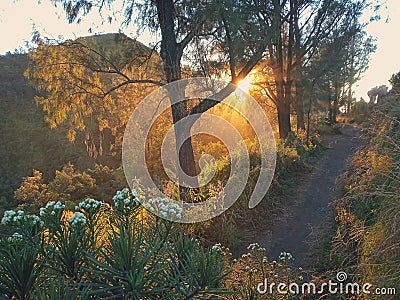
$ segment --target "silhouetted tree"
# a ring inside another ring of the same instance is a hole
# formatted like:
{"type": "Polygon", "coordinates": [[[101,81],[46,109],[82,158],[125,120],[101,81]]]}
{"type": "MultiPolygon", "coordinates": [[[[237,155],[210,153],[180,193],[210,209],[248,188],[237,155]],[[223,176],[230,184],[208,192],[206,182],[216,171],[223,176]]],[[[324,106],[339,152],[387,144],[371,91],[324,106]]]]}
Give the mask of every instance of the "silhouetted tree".
{"type": "Polygon", "coordinates": [[[373,104],[375,103],[379,103],[379,100],[383,97],[387,95],[389,91],[389,88],[385,85],[380,85],[382,86],[377,86],[368,91],[367,94],[369,98],[369,103],[373,104]]]}
{"type": "Polygon", "coordinates": [[[391,92],[395,94],[396,95],[400,95],[400,72],[397,73],[392,75],[392,76],[389,81],[392,86],[391,92]]]}

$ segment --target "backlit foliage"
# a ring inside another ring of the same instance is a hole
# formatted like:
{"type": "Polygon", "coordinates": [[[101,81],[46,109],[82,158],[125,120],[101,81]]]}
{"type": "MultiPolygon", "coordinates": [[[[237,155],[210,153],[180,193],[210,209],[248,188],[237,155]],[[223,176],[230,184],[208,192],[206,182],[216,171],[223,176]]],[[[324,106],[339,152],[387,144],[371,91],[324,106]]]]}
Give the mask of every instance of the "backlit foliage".
{"type": "MultiPolygon", "coordinates": [[[[335,262],[352,270],[354,274],[359,274],[357,280],[370,283],[374,285],[389,288],[398,288],[400,279],[399,258],[400,225],[398,217],[400,206],[399,198],[400,186],[400,153],[399,116],[400,110],[397,96],[385,96],[374,108],[369,118],[369,125],[364,134],[368,140],[367,144],[357,152],[352,161],[352,167],[348,171],[344,179],[346,194],[337,204],[337,216],[338,226],[334,242],[334,247],[332,253],[335,262]]],[[[366,295],[364,299],[383,299],[378,296],[366,295]]],[[[388,296],[384,299],[398,299],[388,296]]]]}
{"type": "Polygon", "coordinates": [[[106,166],[97,165],[92,169],[88,169],[82,172],[78,171],[71,163],[67,163],[61,170],[56,170],[55,176],[50,182],[45,183],[41,172],[33,169],[33,176],[29,176],[25,177],[19,188],[15,192],[15,197],[19,209],[23,209],[32,212],[37,212],[39,208],[49,201],[61,201],[67,204],[68,207],[73,207],[79,201],[90,196],[105,201],[110,201],[116,190],[124,186],[126,182],[122,174],[119,174],[122,170],[112,170],[106,166]]]}
{"type": "Polygon", "coordinates": [[[75,41],[67,41],[57,45],[53,41],[41,39],[38,34],[35,39],[39,46],[29,54],[30,63],[25,75],[40,93],[35,99],[45,113],[45,119],[53,129],[66,122],[69,126],[68,137],[70,141],[74,141],[78,131],[84,131],[86,135],[85,142],[88,150],[92,156],[102,155],[105,129],[110,129],[114,141],[109,142],[113,153],[115,142],[119,148],[123,129],[136,105],[154,88],[153,80],[156,84],[162,81],[163,76],[159,56],[150,49],[139,43],[119,34],[110,34],[100,37],[93,37],[81,38],[75,41]],[[147,79],[139,85],[135,83],[147,79]]]}

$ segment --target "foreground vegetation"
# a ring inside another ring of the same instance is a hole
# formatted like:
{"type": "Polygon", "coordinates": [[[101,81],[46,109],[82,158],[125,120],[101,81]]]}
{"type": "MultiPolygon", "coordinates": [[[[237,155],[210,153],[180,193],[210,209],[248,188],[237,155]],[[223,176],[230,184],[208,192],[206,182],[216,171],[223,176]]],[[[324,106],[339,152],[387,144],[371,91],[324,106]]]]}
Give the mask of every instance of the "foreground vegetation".
{"type": "MultiPolygon", "coordinates": [[[[216,299],[220,297],[227,299],[258,299],[257,285],[266,278],[271,282],[297,282],[304,279],[300,276],[301,270],[290,267],[293,259],[289,253],[282,253],[278,261],[269,262],[265,255],[265,250],[254,243],[248,247],[249,252],[238,259],[233,259],[229,249],[217,244],[207,249],[201,245],[200,241],[187,233],[186,228],[153,216],[142,207],[139,200],[144,195],[134,190],[122,189],[113,198],[113,206],[90,198],[81,202],[71,211],[66,209],[64,203],[52,201],[40,208],[40,216],[28,214],[22,210],[15,210],[6,211],[1,222],[9,230],[9,237],[0,239],[0,293],[12,299],[180,299],[216,299]]],[[[273,294],[270,299],[282,299],[280,295],[273,294]]],[[[179,213],[178,209],[170,208],[169,213],[179,213]]]]}
{"type": "Polygon", "coordinates": [[[51,130],[44,120],[44,115],[41,109],[35,105],[33,98],[35,93],[23,76],[28,64],[28,54],[20,54],[0,57],[0,119],[2,120],[0,128],[0,198],[1,208],[15,208],[14,192],[20,185],[24,176],[32,175],[32,169],[40,170],[44,175],[44,180],[48,181],[55,176],[55,171],[61,169],[66,163],[70,162],[81,169],[85,169],[94,166],[94,160],[88,157],[83,141],[79,140],[74,144],[68,142],[65,137],[68,129],[64,126],[51,130]]]}

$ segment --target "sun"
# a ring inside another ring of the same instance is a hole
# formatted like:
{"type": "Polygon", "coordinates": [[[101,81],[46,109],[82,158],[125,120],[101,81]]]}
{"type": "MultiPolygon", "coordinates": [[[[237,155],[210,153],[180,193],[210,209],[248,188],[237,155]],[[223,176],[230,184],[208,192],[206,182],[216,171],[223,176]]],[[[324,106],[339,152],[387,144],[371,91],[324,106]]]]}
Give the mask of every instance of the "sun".
{"type": "Polygon", "coordinates": [[[252,78],[251,80],[250,76],[245,77],[243,80],[242,80],[239,82],[238,87],[245,92],[248,93],[250,89],[252,86],[252,78]]]}

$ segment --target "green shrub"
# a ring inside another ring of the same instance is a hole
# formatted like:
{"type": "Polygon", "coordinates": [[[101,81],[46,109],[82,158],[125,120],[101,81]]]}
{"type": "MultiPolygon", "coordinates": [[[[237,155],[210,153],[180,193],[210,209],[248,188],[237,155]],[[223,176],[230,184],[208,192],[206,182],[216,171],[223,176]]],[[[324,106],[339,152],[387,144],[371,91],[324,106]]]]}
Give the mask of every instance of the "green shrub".
{"type": "Polygon", "coordinates": [[[110,200],[118,189],[121,189],[127,184],[124,176],[120,174],[121,169],[112,170],[109,167],[96,164],[94,168],[81,172],[77,171],[70,162],[64,166],[62,170],[57,170],[54,178],[49,183],[45,183],[42,173],[33,169],[33,175],[25,177],[19,188],[14,192],[14,196],[19,209],[23,209],[32,212],[37,213],[40,207],[44,205],[49,201],[62,201],[70,208],[83,199],[87,197],[93,197],[106,202],[110,200]]]}
{"type": "MultiPolygon", "coordinates": [[[[0,240],[0,294],[13,299],[220,299],[262,299],[262,295],[257,294],[257,285],[268,277],[269,282],[288,281],[297,282],[303,280],[299,275],[302,271],[292,267],[291,263],[293,259],[289,253],[283,253],[278,261],[269,262],[265,256],[265,249],[255,244],[249,246],[249,252],[238,259],[233,259],[229,250],[219,244],[209,248],[203,247],[197,239],[186,233],[181,225],[163,220],[147,212],[140,203],[141,194],[124,188],[113,197],[114,206],[90,198],[78,204],[73,212],[67,210],[65,205],[60,202],[51,201],[39,210],[40,216],[30,215],[21,210],[15,211],[6,211],[2,221],[2,226],[7,227],[15,233],[0,240]]],[[[278,295],[274,294],[271,299],[278,299],[278,295]]]]}
{"type": "Polygon", "coordinates": [[[60,202],[48,202],[45,207],[40,208],[40,216],[28,215],[23,211],[7,211],[2,221],[4,226],[15,230],[10,237],[1,239],[0,276],[0,292],[10,297],[21,299],[43,299],[60,297],[60,291],[69,290],[69,297],[85,298],[154,299],[208,298],[224,291],[221,284],[224,278],[224,261],[219,254],[204,248],[193,238],[182,234],[178,226],[153,216],[145,211],[138,201],[138,195],[125,189],[116,194],[113,207],[92,199],[87,199],[75,207],[75,213],[66,210],[65,205],[60,202]]]}

